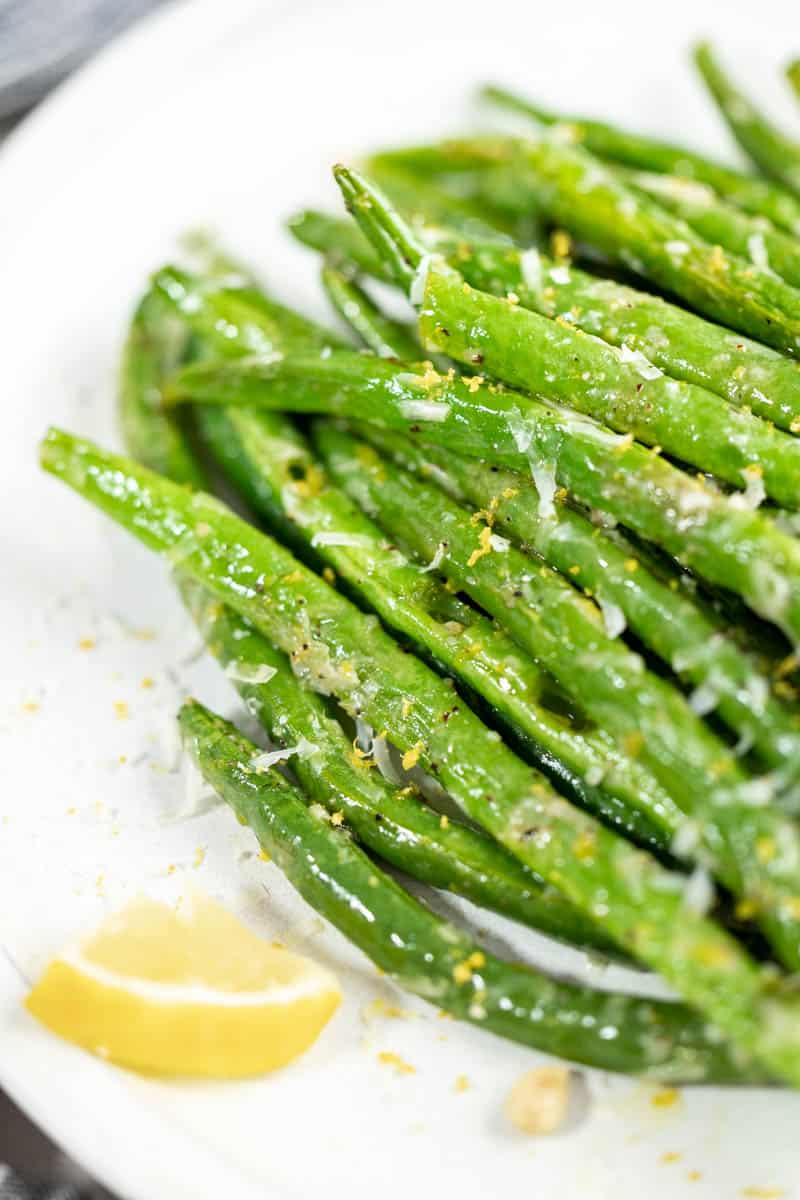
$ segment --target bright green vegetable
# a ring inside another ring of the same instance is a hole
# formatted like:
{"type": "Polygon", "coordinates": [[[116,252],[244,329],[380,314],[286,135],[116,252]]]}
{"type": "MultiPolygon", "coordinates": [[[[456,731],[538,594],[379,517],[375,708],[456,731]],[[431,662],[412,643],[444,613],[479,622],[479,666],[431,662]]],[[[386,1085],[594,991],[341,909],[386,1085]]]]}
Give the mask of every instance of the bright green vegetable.
{"type": "Polygon", "coordinates": [[[487,205],[478,197],[457,194],[413,173],[390,165],[376,170],[376,180],[397,208],[414,227],[422,221],[442,224],[464,236],[509,245],[513,244],[512,239],[531,241],[541,232],[533,214],[516,212],[508,215],[492,210],[491,221],[487,220],[487,205]]]}
{"type": "Polygon", "coordinates": [[[296,749],[287,762],[309,797],[332,813],[340,813],[361,843],[396,868],[433,887],[447,890],[561,940],[607,952],[613,949],[597,927],[574,910],[554,889],[546,886],[484,834],[453,819],[444,818],[419,799],[412,787],[395,788],[376,769],[375,756],[387,753],[387,742],[374,734],[367,752],[351,743],[321,696],[304,686],[295,678],[287,658],[232,609],[220,603],[192,581],[180,580],[182,595],[206,642],[247,705],[274,741],[296,749]]]}
{"type": "MultiPolygon", "coordinates": [[[[746,1056],[728,1049],[703,1020],[682,1005],[593,991],[555,980],[533,969],[502,962],[479,946],[467,933],[435,916],[382,871],[316,806],[307,807],[294,787],[274,771],[258,771],[258,749],[228,723],[193,701],[181,708],[179,720],[184,741],[207,781],[252,829],[260,843],[308,903],[337,928],[401,986],[454,1015],[501,1036],[589,1066],[684,1082],[729,1082],[761,1078],[746,1056]]],[[[757,1020],[768,1021],[773,1002],[755,993],[756,1007],[742,1025],[748,1039],[757,1020]]]]}
{"type": "Polygon", "coordinates": [[[326,263],[321,276],[324,288],[332,304],[369,348],[380,357],[400,359],[413,362],[421,357],[421,351],[412,328],[383,317],[350,275],[326,263]]]}
{"type": "Polygon", "coordinates": [[[559,223],[581,240],[681,298],[700,313],[792,355],[800,353],[800,291],[779,278],[703,240],[685,222],[648,197],[626,186],[612,169],[580,147],[563,144],[551,131],[544,131],[536,141],[484,136],[380,156],[378,162],[399,160],[442,172],[459,167],[473,169],[503,165],[513,168],[524,187],[526,208],[532,203],[547,217],[559,223]]]}
{"type": "Polygon", "coordinates": [[[411,300],[420,310],[419,328],[423,344],[470,366],[477,362],[507,383],[578,410],[649,445],[653,445],[736,486],[752,479],[772,497],[789,508],[800,506],[800,442],[743,410],[738,410],[707,390],[667,378],[648,360],[604,344],[564,322],[555,322],[519,306],[516,295],[507,300],[470,288],[458,271],[427,255],[425,247],[376,190],[355,173],[337,167],[336,174],[349,207],[388,264],[403,256],[395,281],[408,287],[411,300]],[[399,250],[388,248],[393,239],[399,250]]]}
{"type": "Polygon", "coordinates": [[[143,297],[133,317],[123,352],[119,383],[119,415],[125,444],[131,455],[149,467],[181,483],[196,487],[206,486],[206,474],[181,427],[184,415],[166,413],[161,404],[161,385],[165,377],[176,369],[185,358],[188,344],[186,326],[176,320],[171,310],[157,293],[151,290],[143,297]]]}
{"type": "Polygon", "coordinates": [[[684,147],[671,145],[652,138],[631,133],[605,123],[584,118],[554,114],[502,88],[487,85],[482,91],[483,97],[504,107],[531,117],[538,122],[555,127],[556,135],[564,140],[581,144],[597,156],[639,169],[686,177],[707,184],[731,203],[753,215],[765,217],[796,236],[800,236],[800,201],[789,192],[772,183],[718,163],[684,147]]]}
{"type": "Polygon", "coordinates": [[[788,508],[800,508],[800,442],[746,411],[695,385],[670,379],[643,356],[616,350],[562,321],[552,321],[508,301],[465,286],[460,274],[431,265],[420,305],[420,332],[424,345],[468,365],[478,360],[490,374],[516,387],[576,409],[618,431],[665,452],[739,488],[751,479],[773,499],[788,508]]]}
{"type": "Polygon", "coordinates": [[[796,59],[787,65],[786,70],[786,75],[789,82],[799,98],[800,96],[800,59],[796,59]]]}
{"type": "Polygon", "coordinates": [[[682,882],[653,860],[553,793],[541,777],[515,757],[421,661],[401,651],[384,631],[274,542],[205,494],[187,491],[140,466],[64,432],[52,428],[42,444],[42,466],[99,507],[245,617],[277,647],[290,654],[294,672],[318,691],[336,695],[345,708],[381,730],[411,759],[437,776],[459,805],[519,859],[597,923],[619,945],[659,971],[685,999],[782,1078],[800,1083],[800,1004],[790,996],[774,992],[764,974],[734,940],[685,901],[682,882]]]}
{"type": "Polygon", "coordinates": [[[493,516],[495,527],[538,554],[548,563],[598,600],[612,629],[630,628],[644,644],[695,689],[693,701],[700,712],[714,712],[740,736],[743,748],[754,747],[766,765],[781,769],[782,785],[794,784],[800,761],[800,714],[771,695],[771,681],[757,661],[728,637],[726,628],[696,596],[679,586],[676,575],[666,581],[641,561],[640,552],[616,531],[609,531],[554,496],[552,513],[541,514],[536,486],[521,475],[492,468],[369,426],[363,434],[372,444],[424,478],[431,478],[457,500],[468,501],[493,516]]]}
{"type": "Polygon", "coordinates": [[[453,452],[527,473],[534,469],[548,485],[551,477],[582,505],[611,515],[711,582],[739,594],[759,614],[783,630],[796,646],[800,641],[800,544],[764,516],[739,506],[700,479],[689,476],[649,450],[567,409],[558,410],[524,395],[473,379],[443,376],[430,369],[418,374],[376,357],[335,350],[331,354],[289,355],[280,360],[255,358],[190,366],[179,373],[165,391],[165,400],[246,405],[341,416],[357,423],[368,421],[450,448],[453,452]]]}
{"type": "Polygon", "coordinates": [[[694,50],[694,61],[709,91],[736,140],[757,166],[766,174],[785,186],[796,195],[800,196],[800,143],[784,134],[760,111],[732,80],[721,66],[708,43],[699,43],[694,50]]]}
{"type": "Polygon", "coordinates": [[[325,460],[335,478],[373,512],[386,531],[423,559],[441,547],[441,571],[508,629],[519,645],[543,665],[601,727],[613,732],[628,753],[637,753],[695,824],[703,854],[729,888],[758,907],[766,931],[784,961],[795,969],[800,959],[800,833],[772,802],[773,784],[768,780],[746,780],[722,742],[695,716],[680,693],[646,669],[639,657],[607,633],[596,608],[561,578],[495,535],[489,523],[480,524],[440,491],[373,454],[344,433],[327,428],[319,434],[325,460]]]}
{"type": "Polygon", "coordinates": [[[331,484],[303,438],[288,419],[278,414],[201,408],[200,420],[206,443],[251,507],[282,529],[290,525],[321,562],[329,564],[350,592],[375,611],[389,628],[395,629],[479,696],[526,746],[537,765],[571,798],[642,842],[666,850],[683,819],[680,811],[648,771],[619,752],[607,731],[576,726],[569,716],[569,702],[500,628],[447,591],[435,574],[408,562],[398,550],[387,545],[385,535],[343,492],[331,484]]]}
{"type": "Polygon", "coordinates": [[[686,222],[707,242],[719,245],[758,267],[770,269],[795,287],[800,287],[800,244],[796,238],[779,229],[763,217],[753,217],[720,200],[709,186],[680,177],[641,172],[631,172],[623,176],[629,185],[643,191],[686,222]]]}
{"type": "Polygon", "coordinates": [[[226,278],[199,276],[172,266],[165,266],[153,276],[152,286],[202,342],[205,353],[224,358],[253,354],[265,356],[280,353],[290,346],[328,348],[341,348],[349,345],[343,338],[275,301],[246,279],[230,280],[226,278]]]}
{"type": "MultiPolygon", "coordinates": [[[[627,624],[645,645],[695,688],[691,702],[702,712],[714,711],[740,736],[741,751],[755,747],[766,765],[781,769],[779,799],[795,808],[795,785],[800,757],[800,715],[771,694],[771,680],[758,661],[729,638],[728,626],[692,591],[687,591],[679,572],[656,571],[635,547],[617,531],[603,529],[554,495],[552,515],[540,516],[537,488],[519,474],[503,472],[368,425],[363,432],[369,442],[418,475],[431,477],[457,501],[470,500],[521,544],[532,547],[549,564],[599,600],[608,624],[618,632],[627,624]],[[633,559],[639,564],[634,572],[629,569],[633,559]]],[[[405,328],[386,321],[375,304],[365,299],[358,306],[353,328],[367,339],[396,350],[406,335],[405,328]]]]}
{"type": "Polygon", "coordinates": [[[636,739],[637,751],[682,807],[691,811],[708,790],[709,778],[719,778],[723,790],[744,778],[720,741],[699,721],[676,689],[644,668],[642,660],[606,630],[600,609],[562,577],[493,533],[494,512],[482,509],[470,514],[431,484],[413,477],[342,430],[320,425],[316,435],[325,462],[336,481],[376,517],[383,530],[425,562],[438,555],[438,569],[496,619],[555,678],[580,707],[621,741],[636,739]]]}
{"type": "MultiPolygon", "coordinates": [[[[522,250],[485,241],[466,241],[451,232],[417,227],[417,232],[429,250],[443,254],[473,287],[504,297],[511,293],[518,295],[520,305],[552,318],[562,318],[585,332],[640,353],[668,375],[698,385],[791,431],[800,433],[800,364],[777,352],[649,294],[592,275],[543,255],[534,248],[522,250]]],[[[341,258],[374,277],[391,282],[391,274],[354,222],[306,211],[291,220],[290,229],[300,241],[327,254],[336,248],[341,258]]]]}
{"type": "MultiPolygon", "coordinates": [[[[299,757],[293,764],[297,777],[313,799],[334,811],[342,811],[361,840],[395,866],[432,886],[447,889],[556,937],[607,952],[612,949],[597,928],[572,909],[554,889],[542,886],[535,876],[483,834],[454,822],[446,822],[415,798],[391,787],[360,758],[317,694],[302,687],[291,672],[287,658],[275,649],[244,620],[189,580],[181,580],[181,592],[210,649],[218,657],[250,708],[274,738],[315,744],[311,757],[299,757]],[[271,674],[268,684],[255,682],[260,674],[271,674]]],[[[162,428],[155,421],[149,432],[152,445],[162,428]]],[[[160,387],[161,376],[154,363],[152,387],[160,387]]],[[[246,413],[232,413],[231,422],[250,419],[246,413]]]]}

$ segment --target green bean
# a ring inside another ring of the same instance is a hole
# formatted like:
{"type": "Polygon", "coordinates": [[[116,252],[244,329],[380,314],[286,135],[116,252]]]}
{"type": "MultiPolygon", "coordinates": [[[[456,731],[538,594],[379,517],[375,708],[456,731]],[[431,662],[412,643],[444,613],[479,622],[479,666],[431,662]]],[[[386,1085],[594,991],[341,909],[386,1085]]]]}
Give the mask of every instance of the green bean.
{"type": "Polygon", "coordinates": [[[402,359],[413,362],[421,357],[420,347],[414,336],[412,328],[384,318],[374,310],[368,298],[352,277],[352,273],[346,273],[329,264],[325,264],[321,275],[323,286],[333,307],[341,314],[357,334],[374,353],[384,358],[402,359]]]}
{"type": "Polygon", "coordinates": [[[800,287],[800,245],[797,238],[779,229],[762,217],[753,217],[720,200],[708,186],[682,177],[630,171],[622,176],[630,186],[641,190],[685,221],[707,242],[719,245],[760,268],[767,267],[795,287],[800,287]]]}
{"type": "Polygon", "coordinates": [[[696,690],[692,698],[701,712],[715,711],[728,726],[740,735],[743,749],[754,747],[767,767],[780,768],[784,785],[795,785],[800,757],[800,715],[771,694],[771,682],[754,657],[741,649],[727,634],[727,623],[717,619],[695,595],[680,587],[676,575],[665,581],[642,560],[641,549],[553,496],[553,513],[542,515],[536,486],[519,474],[493,469],[431,445],[424,445],[367,425],[362,434],[373,445],[424,478],[431,478],[462,503],[467,500],[492,516],[496,527],[522,545],[531,548],[553,567],[598,600],[613,627],[628,626],[646,646],[696,690]]]}
{"type": "Polygon", "coordinates": [[[293,674],[289,660],[231,608],[221,604],[191,580],[179,579],[181,594],[210,651],[214,654],[250,710],[272,739],[295,750],[288,762],[309,799],[343,818],[362,844],[399,870],[428,885],[451,892],[561,940],[607,953],[617,953],[598,928],[579,914],[552,888],[547,886],[481,832],[437,812],[419,799],[412,785],[400,788],[390,785],[377,770],[374,755],[387,753],[387,742],[376,733],[367,752],[352,744],[320,695],[302,685],[293,674]]]}
{"type": "MultiPolygon", "coordinates": [[[[800,432],[800,364],[768,348],[654,296],[560,263],[532,248],[522,250],[485,241],[465,240],[449,230],[416,228],[428,250],[444,255],[472,286],[499,296],[517,295],[520,305],[551,318],[559,318],[612,344],[641,354],[672,378],[698,385],[795,433],[800,432]]],[[[300,241],[329,255],[334,246],[342,260],[351,262],[368,275],[391,283],[391,274],[353,221],[306,211],[293,219],[289,228],[300,241]]]]}
{"type": "Polygon", "coordinates": [[[800,59],[795,59],[786,66],[786,75],[787,79],[797,95],[800,99],[800,59]]]}
{"type": "Polygon", "coordinates": [[[800,545],[761,514],[739,506],[700,479],[691,477],[651,451],[567,409],[558,410],[515,391],[426,369],[419,374],[381,359],[344,350],[266,360],[255,358],[190,366],[179,372],[165,390],[165,401],[245,405],[340,416],[355,422],[368,421],[451,448],[453,452],[526,473],[534,468],[548,488],[551,477],[583,506],[609,514],[707,580],[741,595],[753,610],[782,629],[795,644],[800,643],[800,545]]]}
{"type": "Polygon", "coordinates": [[[760,170],[780,183],[796,195],[800,197],[800,143],[786,136],[758,109],[725,72],[708,43],[702,42],[695,47],[693,55],[695,64],[710,93],[737,142],[760,170]]]}
{"type": "Polygon", "coordinates": [[[791,193],[772,183],[721,164],[684,147],[671,145],[646,136],[638,135],[598,121],[552,113],[502,88],[487,85],[481,92],[484,98],[532,118],[538,122],[555,127],[556,134],[564,140],[581,144],[596,155],[637,169],[681,176],[707,184],[731,203],[755,216],[763,216],[796,236],[800,235],[800,203],[791,193]]]}
{"type": "Polygon", "coordinates": [[[590,245],[631,270],[681,298],[703,315],[795,356],[800,352],[800,289],[793,288],[782,279],[701,239],[685,222],[648,197],[626,186],[610,167],[580,147],[566,144],[546,129],[535,139],[480,137],[377,156],[379,163],[398,161],[440,172],[466,167],[471,170],[502,165],[512,168],[524,185],[523,195],[531,197],[538,210],[590,245]]]}
{"type": "MultiPolygon", "coordinates": [[[[476,943],[467,933],[435,916],[371,861],[321,808],[306,805],[295,788],[273,770],[259,771],[257,748],[228,723],[193,701],[181,708],[179,720],[184,741],[206,779],[255,834],[259,842],[305,900],[400,985],[456,1017],[514,1041],[593,1067],[683,1082],[732,1082],[764,1079],[745,1054],[730,1050],[705,1023],[683,1005],[596,991],[557,981],[534,969],[502,962],[476,943]]],[[[767,1019],[770,1001],[763,1001],[760,1017],[767,1019]]]]}
{"type": "Polygon", "coordinates": [[[384,729],[409,762],[418,762],[439,778],[456,802],[515,856],[595,921],[620,947],[661,972],[683,997],[780,1077],[800,1083],[800,1025],[797,1000],[769,986],[768,978],[731,937],[685,901],[682,883],[653,860],[553,793],[542,777],[515,757],[421,661],[401,651],[373,618],[364,615],[278,545],[204,493],[187,491],[140,466],[62,431],[51,428],[41,447],[42,466],[119,522],[152,549],[168,555],[181,569],[253,623],[276,647],[291,655],[294,671],[319,691],[335,694],[347,710],[384,729]]]}
{"type": "Polygon", "coordinates": [[[125,445],[131,455],[149,467],[181,483],[196,487],[206,486],[206,474],[181,427],[185,414],[169,414],[161,407],[161,387],[164,377],[176,369],[185,358],[188,342],[186,327],[177,320],[157,292],[149,290],[136,308],[124,347],[119,380],[119,416],[125,445]]]}
{"type": "Polygon", "coordinates": [[[386,542],[385,534],[342,491],[332,485],[304,439],[287,418],[277,414],[202,408],[199,421],[208,446],[250,506],[274,525],[277,512],[281,529],[291,524],[299,541],[311,548],[319,561],[328,564],[356,597],[377,613],[387,626],[402,634],[490,706],[491,712],[524,743],[534,762],[573,800],[644,843],[666,851],[682,819],[680,811],[648,771],[619,752],[609,734],[601,729],[575,727],[567,700],[503,632],[450,593],[430,570],[421,571],[386,542]],[[554,713],[547,706],[548,699],[558,707],[554,713]]]}
{"type": "Polygon", "coordinates": [[[680,693],[645,668],[640,658],[608,634],[596,608],[556,574],[496,536],[490,523],[480,524],[437,488],[415,479],[340,431],[324,430],[325,461],[337,481],[370,508],[388,534],[423,558],[442,546],[441,571],[508,630],[517,643],[547,670],[599,725],[613,733],[627,753],[636,753],[695,824],[701,854],[727,886],[759,912],[762,926],[784,962],[794,969],[800,960],[800,833],[772,801],[774,781],[746,779],[722,742],[693,713],[680,693]]]}

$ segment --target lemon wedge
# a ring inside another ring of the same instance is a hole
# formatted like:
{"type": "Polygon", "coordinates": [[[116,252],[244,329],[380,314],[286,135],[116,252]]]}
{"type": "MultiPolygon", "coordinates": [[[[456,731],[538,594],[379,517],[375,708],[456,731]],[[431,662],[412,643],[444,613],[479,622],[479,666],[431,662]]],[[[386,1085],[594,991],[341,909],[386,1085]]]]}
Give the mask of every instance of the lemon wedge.
{"type": "Polygon", "coordinates": [[[285,1065],[312,1045],[342,999],[338,983],[331,973],[307,959],[266,943],[216,902],[196,893],[175,907],[142,898],[108,919],[92,936],[53,959],[25,1001],[28,1010],[50,1030],[104,1058],[146,1073],[229,1078],[260,1074],[285,1065]]]}

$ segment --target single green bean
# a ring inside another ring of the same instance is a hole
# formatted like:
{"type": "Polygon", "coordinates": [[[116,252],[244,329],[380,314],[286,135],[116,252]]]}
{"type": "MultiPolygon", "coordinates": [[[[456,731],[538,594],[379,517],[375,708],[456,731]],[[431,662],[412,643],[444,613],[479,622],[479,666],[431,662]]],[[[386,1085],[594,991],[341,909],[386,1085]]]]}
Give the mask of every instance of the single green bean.
{"type": "Polygon", "coordinates": [[[421,357],[421,348],[415,337],[413,328],[385,318],[375,310],[369,299],[352,277],[352,273],[340,270],[329,264],[325,264],[321,275],[323,286],[334,309],[339,312],[370,350],[381,357],[400,359],[413,362],[421,357]]]}
{"type": "Polygon", "coordinates": [[[178,321],[157,292],[149,290],[136,308],[123,351],[119,381],[119,416],[125,445],[131,455],[149,467],[179,482],[195,487],[206,487],[206,473],[192,449],[184,430],[185,416],[167,413],[161,405],[161,386],[165,377],[176,369],[185,359],[189,340],[186,326],[178,321]]]}
{"type": "Polygon", "coordinates": [[[738,144],[764,174],[776,180],[796,195],[800,197],[800,143],[784,134],[762,113],[733,81],[722,67],[708,43],[703,42],[696,46],[693,53],[695,65],[738,144]]]}
{"type": "Polygon", "coordinates": [[[800,59],[795,59],[786,66],[786,77],[797,96],[800,98],[800,59]]]}

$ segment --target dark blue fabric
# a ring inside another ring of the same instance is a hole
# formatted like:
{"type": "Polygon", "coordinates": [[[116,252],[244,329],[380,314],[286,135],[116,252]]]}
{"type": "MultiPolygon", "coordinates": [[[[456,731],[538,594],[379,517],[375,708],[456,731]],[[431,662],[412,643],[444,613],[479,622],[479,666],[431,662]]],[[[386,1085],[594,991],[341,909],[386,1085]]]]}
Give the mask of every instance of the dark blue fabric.
{"type": "Polygon", "coordinates": [[[0,1165],[0,1200],[82,1200],[80,1191],[70,1184],[63,1185],[37,1184],[36,1182],[23,1180],[16,1172],[0,1165]]]}
{"type": "Polygon", "coordinates": [[[27,109],[95,50],[123,30],[139,17],[157,6],[162,0],[0,0],[0,120],[27,109]]]}

